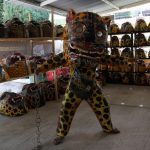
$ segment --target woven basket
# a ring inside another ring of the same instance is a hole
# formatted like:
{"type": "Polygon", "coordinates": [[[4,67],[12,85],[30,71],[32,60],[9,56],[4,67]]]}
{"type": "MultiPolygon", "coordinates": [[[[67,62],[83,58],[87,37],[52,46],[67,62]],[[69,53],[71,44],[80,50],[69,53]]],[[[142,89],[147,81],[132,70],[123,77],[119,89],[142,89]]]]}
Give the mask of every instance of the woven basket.
{"type": "Polygon", "coordinates": [[[30,37],[41,37],[41,31],[40,24],[34,21],[30,21],[26,26],[27,32],[27,36],[30,37]]]}
{"type": "Polygon", "coordinates": [[[140,85],[147,85],[147,78],[145,74],[139,73],[141,74],[136,74],[135,79],[135,84],[140,85]]]}
{"type": "Polygon", "coordinates": [[[4,64],[3,66],[2,66],[8,77],[8,79],[13,78],[21,77],[29,75],[26,63],[25,61],[17,61],[15,64],[8,66],[4,64]]]}
{"type": "Polygon", "coordinates": [[[117,24],[112,24],[111,26],[110,24],[109,33],[119,33],[120,31],[120,30],[117,24]]]}
{"type": "Polygon", "coordinates": [[[135,27],[135,31],[141,31],[141,32],[149,30],[148,29],[148,27],[145,21],[146,20],[140,19],[136,21],[135,27]]]}
{"type": "Polygon", "coordinates": [[[0,38],[6,37],[5,36],[5,29],[3,24],[0,24],[0,38]]]}
{"type": "Polygon", "coordinates": [[[121,27],[121,32],[124,33],[128,32],[132,33],[134,30],[134,29],[131,23],[130,22],[126,22],[122,24],[121,27]]]}
{"type": "Polygon", "coordinates": [[[53,31],[52,23],[49,21],[45,21],[40,23],[42,34],[43,37],[52,37],[53,31]]]}
{"type": "Polygon", "coordinates": [[[24,23],[23,23],[17,18],[13,18],[12,20],[8,20],[5,24],[5,25],[7,29],[8,35],[7,36],[11,38],[25,38],[26,36],[26,32],[24,23]]]}

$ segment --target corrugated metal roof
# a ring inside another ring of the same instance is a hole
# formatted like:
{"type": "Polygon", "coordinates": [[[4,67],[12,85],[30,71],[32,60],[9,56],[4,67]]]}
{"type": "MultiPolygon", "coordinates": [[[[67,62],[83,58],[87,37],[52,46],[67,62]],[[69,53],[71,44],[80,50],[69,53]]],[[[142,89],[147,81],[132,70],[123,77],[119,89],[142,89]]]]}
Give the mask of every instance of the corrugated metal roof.
{"type": "Polygon", "coordinates": [[[150,2],[150,0],[20,0],[28,3],[32,3],[38,6],[39,6],[44,3],[49,1],[50,3],[46,5],[47,8],[51,8],[51,7],[61,10],[66,11],[71,8],[78,12],[81,11],[89,11],[96,12],[101,14],[110,11],[108,12],[114,11],[118,9],[122,9],[127,7],[135,6],[140,4],[144,4],[150,2]]]}

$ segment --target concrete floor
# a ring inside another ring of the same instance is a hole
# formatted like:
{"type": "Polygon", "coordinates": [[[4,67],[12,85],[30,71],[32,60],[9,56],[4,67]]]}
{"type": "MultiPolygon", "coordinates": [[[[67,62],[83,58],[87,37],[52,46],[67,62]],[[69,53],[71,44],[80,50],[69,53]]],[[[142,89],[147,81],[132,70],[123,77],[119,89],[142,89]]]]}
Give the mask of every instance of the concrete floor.
{"type": "MultiPolygon", "coordinates": [[[[150,148],[150,87],[139,86],[121,85],[115,85],[111,84],[104,87],[104,92],[110,104],[111,108],[111,113],[112,119],[114,126],[120,129],[121,133],[116,135],[110,135],[103,133],[101,128],[94,114],[86,102],[82,102],[76,114],[71,127],[70,131],[63,144],[57,146],[53,145],[52,141],[55,136],[55,132],[57,124],[57,118],[60,106],[61,101],[56,101],[48,102],[45,106],[40,108],[41,122],[41,136],[42,150],[149,150],[150,148]],[[139,107],[139,105],[143,105],[145,107],[139,107]],[[126,103],[123,105],[120,103],[126,103]]],[[[35,117],[36,111],[32,110],[27,114],[20,117],[13,117],[13,118],[0,115],[0,150],[32,150],[36,144],[36,132],[35,117]]]]}

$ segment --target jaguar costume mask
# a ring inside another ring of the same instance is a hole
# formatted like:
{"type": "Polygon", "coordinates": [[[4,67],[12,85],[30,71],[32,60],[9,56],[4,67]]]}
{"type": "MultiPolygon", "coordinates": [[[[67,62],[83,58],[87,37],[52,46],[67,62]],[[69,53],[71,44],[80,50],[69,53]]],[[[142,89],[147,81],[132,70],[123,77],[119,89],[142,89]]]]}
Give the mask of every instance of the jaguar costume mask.
{"type": "Polygon", "coordinates": [[[104,51],[105,46],[106,48],[107,29],[106,25],[103,23],[102,18],[97,15],[97,14],[92,13],[88,12],[90,13],[82,12],[84,13],[79,13],[76,15],[75,16],[73,20],[68,23],[68,34],[70,47],[74,50],[77,49],[77,51],[74,51],[75,54],[80,57],[84,57],[95,60],[100,59],[100,58],[104,51]]]}
{"type": "MultiPolygon", "coordinates": [[[[98,66],[102,56],[103,55],[107,37],[107,27],[105,23],[105,20],[101,17],[94,13],[88,12],[75,13],[72,9],[68,14],[67,19],[67,37],[66,35],[68,41],[67,46],[63,51],[67,52],[70,58],[70,69],[71,71],[70,76],[70,80],[66,91],[64,100],[62,101],[62,105],[60,111],[59,120],[58,118],[57,136],[54,140],[54,144],[60,144],[69,131],[70,126],[75,113],[82,100],[86,100],[93,110],[97,117],[102,127],[104,132],[111,133],[119,133],[119,129],[114,129],[112,125],[110,115],[109,106],[106,99],[102,93],[100,86],[96,83],[96,67],[98,66]]],[[[58,59],[54,58],[53,63],[57,66],[56,64],[58,60],[62,62],[58,62],[60,63],[67,61],[63,59],[58,59]]],[[[63,55],[66,56],[66,54],[63,55]]],[[[67,58],[69,57],[64,57],[67,58]]]]}

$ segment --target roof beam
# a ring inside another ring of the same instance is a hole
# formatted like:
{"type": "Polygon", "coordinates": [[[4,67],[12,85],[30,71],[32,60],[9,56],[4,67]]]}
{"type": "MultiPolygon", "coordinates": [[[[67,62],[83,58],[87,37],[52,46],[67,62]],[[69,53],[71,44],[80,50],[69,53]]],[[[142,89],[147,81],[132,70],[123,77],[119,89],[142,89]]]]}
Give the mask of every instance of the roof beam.
{"type": "Polygon", "coordinates": [[[90,9],[95,7],[96,6],[100,6],[102,2],[100,1],[96,2],[94,2],[85,6],[81,6],[80,8],[80,6],[75,10],[78,12],[82,11],[86,11],[90,9]]]}
{"type": "Polygon", "coordinates": [[[145,1],[142,0],[141,1],[135,2],[121,7],[121,9],[128,8],[136,7],[137,6],[144,5],[148,3],[150,3],[150,0],[143,0],[145,1]]]}
{"type": "Polygon", "coordinates": [[[108,0],[100,0],[107,4],[113,8],[114,8],[118,10],[120,9],[120,8],[112,3],[108,0]]]}
{"type": "Polygon", "coordinates": [[[42,2],[41,1],[40,6],[44,6],[52,3],[56,1],[59,1],[57,0],[46,0],[42,2]]]}
{"type": "Polygon", "coordinates": [[[126,10],[130,11],[132,8],[137,7],[141,5],[147,5],[145,4],[150,3],[150,1],[148,0],[143,0],[145,1],[142,0],[141,1],[132,3],[130,4],[125,5],[120,7],[120,8],[121,9],[117,11],[116,9],[112,8],[113,9],[108,9],[100,11],[100,8],[98,11],[98,9],[94,11],[97,13],[102,15],[105,14],[103,15],[110,13],[117,13],[119,11],[119,12],[124,11],[128,11],[126,10]]]}

